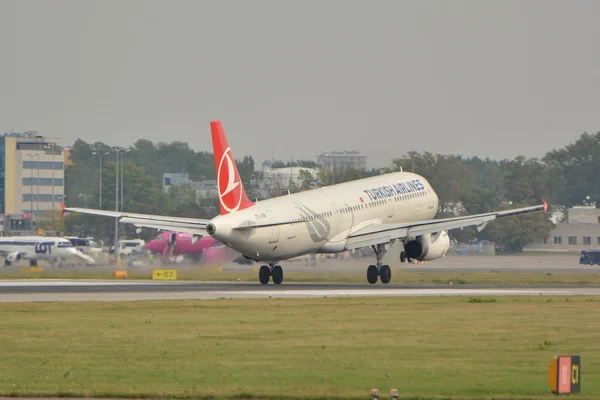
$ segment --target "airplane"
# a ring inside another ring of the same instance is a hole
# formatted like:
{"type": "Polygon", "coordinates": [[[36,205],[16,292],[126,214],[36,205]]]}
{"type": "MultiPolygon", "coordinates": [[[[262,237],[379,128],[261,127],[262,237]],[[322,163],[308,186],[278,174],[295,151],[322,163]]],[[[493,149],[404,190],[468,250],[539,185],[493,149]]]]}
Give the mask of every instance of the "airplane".
{"type": "Polygon", "coordinates": [[[171,231],[160,232],[157,237],[147,243],[145,247],[151,252],[160,254],[164,263],[169,256],[187,255],[196,261],[200,261],[203,256],[208,253],[207,250],[213,247],[221,246],[223,245],[210,236],[204,236],[200,237],[186,232],[171,231]]]}
{"type": "Polygon", "coordinates": [[[258,272],[260,284],[267,284],[271,279],[275,285],[283,282],[283,270],[278,262],[298,256],[315,253],[336,253],[366,247],[373,248],[376,261],[367,267],[367,281],[374,285],[379,278],[384,285],[391,281],[391,268],[383,262],[383,257],[390,246],[397,242],[404,244],[399,261],[430,261],[444,256],[451,245],[447,230],[473,226],[481,230],[493,219],[539,211],[547,212],[547,202],[539,205],[467,216],[439,219],[434,219],[438,209],[438,196],[424,176],[409,172],[395,172],[277,197],[254,203],[247,197],[230,147],[221,122],[217,120],[210,123],[221,214],[211,219],[184,218],[61,206],[64,212],[76,212],[114,217],[136,226],[183,231],[199,236],[208,235],[252,260],[264,262],[258,272]]]}
{"type": "Polygon", "coordinates": [[[23,236],[21,237],[4,237],[0,238],[0,255],[5,257],[4,266],[10,266],[15,262],[24,259],[29,260],[30,266],[37,266],[38,260],[46,260],[54,265],[58,262],[60,266],[67,258],[76,257],[82,260],[88,265],[95,265],[95,260],[91,257],[76,249],[68,239],[56,237],[23,236]]]}

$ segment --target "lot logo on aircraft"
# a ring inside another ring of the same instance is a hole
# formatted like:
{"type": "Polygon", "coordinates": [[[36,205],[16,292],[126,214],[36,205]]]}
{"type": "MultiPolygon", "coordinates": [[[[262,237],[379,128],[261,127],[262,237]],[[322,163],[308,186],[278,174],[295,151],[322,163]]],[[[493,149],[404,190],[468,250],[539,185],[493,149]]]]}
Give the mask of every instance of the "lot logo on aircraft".
{"type": "Polygon", "coordinates": [[[36,244],[35,242],[34,250],[36,254],[46,254],[46,253],[50,254],[52,253],[51,246],[52,248],[52,243],[47,243],[37,242],[36,244]]]}
{"type": "Polygon", "coordinates": [[[239,209],[242,199],[242,193],[243,187],[241,184],[239,176],[237,176],[235,167],[230,147],[228,147],[222,155],[217,173],[217,181],[220,203],[223,208],[228,212],[236,211],[239,209]]]}

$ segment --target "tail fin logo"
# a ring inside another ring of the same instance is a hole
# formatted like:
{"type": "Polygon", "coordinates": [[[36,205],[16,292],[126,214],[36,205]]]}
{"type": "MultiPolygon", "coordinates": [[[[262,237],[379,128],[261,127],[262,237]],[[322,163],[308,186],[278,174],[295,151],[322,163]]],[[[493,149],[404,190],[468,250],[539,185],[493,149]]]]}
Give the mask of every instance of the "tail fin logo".
{"type": "Polygon", "coordinates": [[[239,176],[237,176],[235,165],[232,156],[231,150],[229,147],[223,152],[217,172],[217,181],[220,204],[227,212],[237,211],[240,207],[242,199],[243,189],[239,176]]]}

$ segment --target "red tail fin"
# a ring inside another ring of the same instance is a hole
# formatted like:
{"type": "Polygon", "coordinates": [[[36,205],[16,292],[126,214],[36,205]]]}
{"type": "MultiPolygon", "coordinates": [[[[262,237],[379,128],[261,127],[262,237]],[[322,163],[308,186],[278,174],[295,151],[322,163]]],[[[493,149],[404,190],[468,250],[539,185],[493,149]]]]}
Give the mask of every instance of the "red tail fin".
{"type": "Polygon", "coordinates": [[[221,215],[247,208],[254,204],[246,195],[235,161],[234,157],[229,146],[224,130],[220,121],[213,121],[210,123],[212,138],[215,166],[217,177],[217,186],[219,194],[220,206],[221,215]]]}

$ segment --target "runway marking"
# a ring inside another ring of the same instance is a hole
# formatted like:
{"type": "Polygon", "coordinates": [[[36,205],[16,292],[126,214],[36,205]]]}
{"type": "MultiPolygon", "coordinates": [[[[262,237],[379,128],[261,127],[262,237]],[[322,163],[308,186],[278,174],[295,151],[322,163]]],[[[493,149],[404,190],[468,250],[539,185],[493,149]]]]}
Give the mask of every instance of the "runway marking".
{"type": "Polygon", "coordinates": [[[290,296],[309,297],[338,296],[439,296],[456,295],[460,296],[469,295],[568,295],[576,292],[569,290],[527,289],[440,289],[421,289],[399,288],[397,289],[334,289],[322,290],[318,289],[312,290],[299,290],[257,291],[213,292],[222,294],[231,293],[239,295],[272,296],[270,297],[292,297],[290,296]]]}

